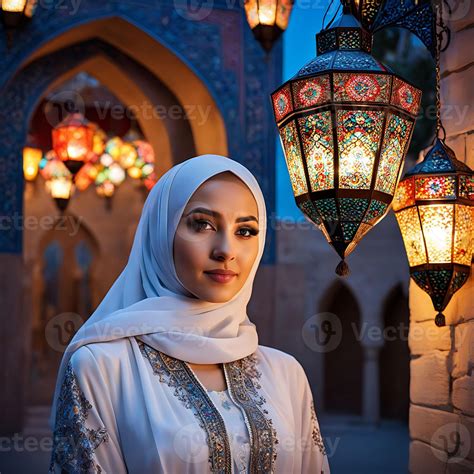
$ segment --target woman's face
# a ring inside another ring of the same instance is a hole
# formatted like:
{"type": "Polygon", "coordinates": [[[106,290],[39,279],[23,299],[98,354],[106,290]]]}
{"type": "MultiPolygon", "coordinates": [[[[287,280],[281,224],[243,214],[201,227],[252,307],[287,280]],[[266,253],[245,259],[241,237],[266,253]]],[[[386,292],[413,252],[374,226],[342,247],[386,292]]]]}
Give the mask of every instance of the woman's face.
{"type": "Polygon", "coordinates": [[[174,261],[178,277],[187,290],[200,299],[212,302],[224,302],[229,300],[243,287],[258,253],[258,207],[253,195],[247,185],[231,172],[224,172],[207,179],[193,194],[182,214],[174,239],[174,261]],[[207,272],[225,270],[235,272],[235,276],[225,277],[207,272]]]}

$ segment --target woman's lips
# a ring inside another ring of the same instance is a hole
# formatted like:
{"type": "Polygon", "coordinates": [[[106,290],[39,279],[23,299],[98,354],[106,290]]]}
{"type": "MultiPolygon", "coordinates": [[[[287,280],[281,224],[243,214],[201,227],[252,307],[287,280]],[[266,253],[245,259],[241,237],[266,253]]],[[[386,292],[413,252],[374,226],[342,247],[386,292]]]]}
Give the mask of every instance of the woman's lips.
{"type": "Polygon", "coordinates": [[[224,274],[216,273],[212,273],[204,272],[205,274],[215,281],[219,283],[227,283],[231,281],[233,281],[231,280],[237,276],[235,275],[224,274]]]}

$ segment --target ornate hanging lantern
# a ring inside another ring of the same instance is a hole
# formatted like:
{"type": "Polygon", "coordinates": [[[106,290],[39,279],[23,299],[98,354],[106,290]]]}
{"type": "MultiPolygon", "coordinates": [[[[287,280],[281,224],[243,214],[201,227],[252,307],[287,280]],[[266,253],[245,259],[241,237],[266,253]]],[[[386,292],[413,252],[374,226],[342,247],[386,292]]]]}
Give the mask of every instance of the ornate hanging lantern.
{"type": "Polygon", "coordinates": [[[93,139],[94,131],[82,114],[78,113],[74,113],[69,115],[59,124],[52,130],[52,134],[53,148],[60,160],[62,160],[71,173],[75,176],[87,159],[90,153],[93,149],[93,139]]]}
{"type": "Polygon", "coordinates": [[[2,19],[7,35],[8,48],[12,46],[14,29],[15,30],[22,25],[21,24],[30,19],[33,15],[37,4],[37,0],[1,0],[0,5],[2,12],[2,19]]]}
{"type": "Polygon", "coordinates": [[[407,173],[398,186],[393,205],[395,213],[402,235],[409,262],[411,278],[431,297],[434,307],[438,312],[435,321],[436,325],[445,326],[445,318],[442,313],[455,292],[465,283],[470,273],[473,248],[471,233],[474,226],[474,174],[468,166],[456,159],[453,151],[441,140],[437,139],[434,146],[428,152],[424,160],[407,173]]]}
{"type": "Polygon", "coordinates": [[[438,24],[441,28],[438,37],[436,52],[436,80],[437,117],[436,138],[433,146],[427,153],[424,160],[407,173],[398,186],[393,206],[402,235],[409,262],[411,278],[431,297],[434,307],[438,312],[435,321],[437,326],[445,326],[445,317],[442,313],[455,293],[469,278],[474,244],[471,234],[474,224],[474,173],[468,166],[456,159],[454,151],[445,144],[446,133],[442,124],[440,112],[440,75],[439,56],[441,51],[447,48],[449,41],[449,31],[444,24],[440,4],[437,8],[438,24]],[[447,34],[447,44],[441,49],[444,34],[447,34]],[[438,137],[443,130],[443,139],[438,137]]]}
{"type": "Polygon", "coordinates": [[[307,64],[292,78],[272,93],[273,106],[296,203],[303,213],[320,229],[342,259],[336,270],[339,275],[348,274],[348,267],[344,260],[354,249],[363,236],[385,216],[392,201],[412,134],[421,99],[421,91],[401,78],[371,56],[372,35],[349,13],[346,5],[342,16],[334,26],[317,34],[317,57],[307,64]]]}
{"type": "Polygon", "coordinates": [[[255,37],[261,44],[265,51],[268,52],[272,49],[274,43],[287,28],[294,1],[295,0],[245,0],[244,5],[248,23],[255,37]]]}

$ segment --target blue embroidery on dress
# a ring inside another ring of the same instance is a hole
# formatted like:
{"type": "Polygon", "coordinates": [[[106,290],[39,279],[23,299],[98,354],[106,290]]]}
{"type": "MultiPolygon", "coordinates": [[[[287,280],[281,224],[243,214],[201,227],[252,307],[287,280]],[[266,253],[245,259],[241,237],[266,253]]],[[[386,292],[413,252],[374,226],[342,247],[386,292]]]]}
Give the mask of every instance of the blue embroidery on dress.
{"type": "Polygon", "coordinates": [[[60,467],[62,472],[83,474],[84,473],[102,473],[102,469],[94,460],[94,451],[102,442],[107,441],[109,437],[106,428],[91,429],[85,426],[89,410],[93,408],[91,403],[87,400],[79,385],[70,361],[66,369],[58,400],[55,427],[53,438],[53,446],[49,473],[54,473],[56,465],[60,467]]]}

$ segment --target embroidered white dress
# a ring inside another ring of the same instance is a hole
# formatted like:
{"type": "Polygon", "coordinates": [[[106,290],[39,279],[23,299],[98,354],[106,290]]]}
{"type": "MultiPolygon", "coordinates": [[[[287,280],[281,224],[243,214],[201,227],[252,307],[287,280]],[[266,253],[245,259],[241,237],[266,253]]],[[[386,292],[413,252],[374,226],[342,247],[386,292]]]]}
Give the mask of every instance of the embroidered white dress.
{"type": "Polygon", "coordinates": [[[228,389],[221,391],[217,391],[209,390],[207,391],[223,418],[226,430],[230,438],[230,445],[233,460],[232,473],[247,474],[249,469],[250,447],[250,442],[247,427],[241,409],[231,398],[228,389]]]}
{"type": "Polygon", "coordinates": [[[228,394],[236,404],[227,412],[222,394],[208,393],[186,363],[157,351],[134,337],[83,345],[73,354],[66,370],[58,401],[50,472],[105,473],[138,473],[194,474],[212,472],[229,474],[247,464],[245,450],[235,446],[242,442],[241,448],[245,448],[245,438],[249,433],[248,472],[288,474],[329,473],[329,467],[314,408],[312,393],[304,369],[294,357],[276,349],[260,345],[253,355],[224,365],[228,394]],[[246,424],[237,418],[237,405],[246,424]]]}

